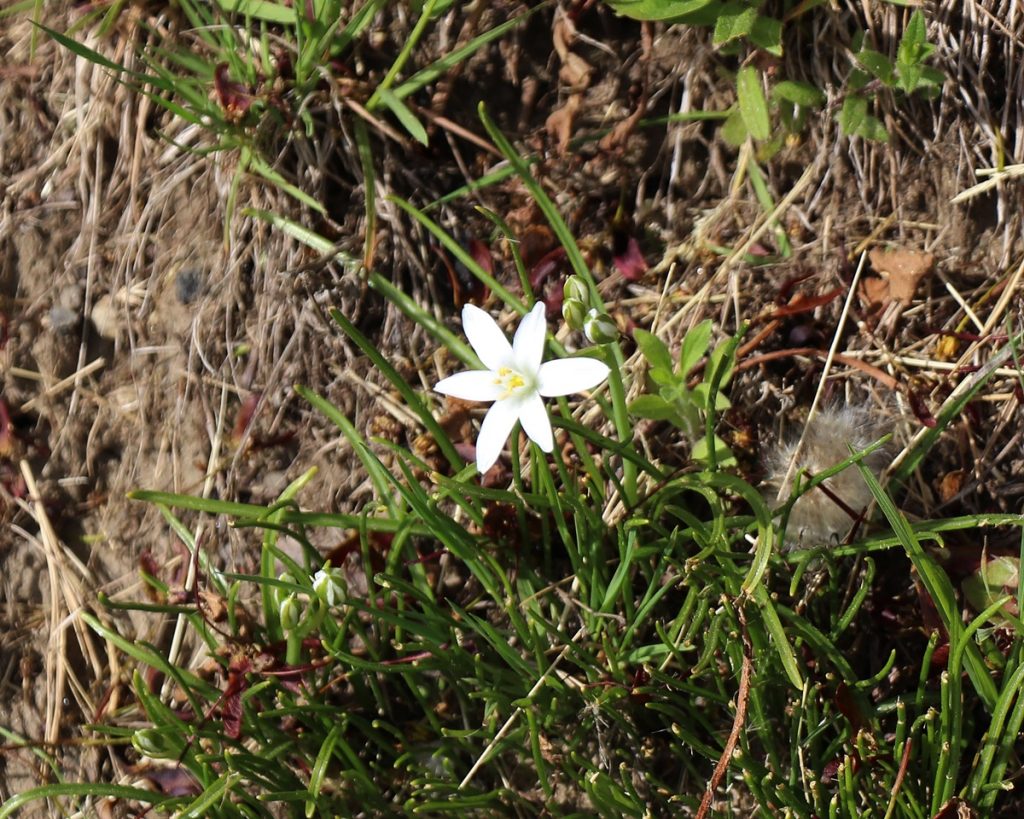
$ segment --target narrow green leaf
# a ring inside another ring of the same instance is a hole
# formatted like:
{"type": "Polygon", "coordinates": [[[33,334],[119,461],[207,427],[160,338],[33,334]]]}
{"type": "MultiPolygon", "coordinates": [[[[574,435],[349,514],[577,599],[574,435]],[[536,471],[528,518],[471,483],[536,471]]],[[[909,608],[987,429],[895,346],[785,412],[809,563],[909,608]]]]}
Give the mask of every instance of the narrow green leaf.
{"type": "Polygon", "coordinates": [[[264,0],[216,0],[217,5],[226,13],[230,15],[236,14],[240,16],[274,23],[294,25],[297,21],[295,7],[264,0]]]}
{"type": "Polygon", "coordinates": [[[412,137],[425,146],[429,145],[429,139],[425,128],[416,116],[400,98],[388,89],[379,89],[379,97],[382,102],[395,116],[412,137]]]}
{"type": "MultiPolygon", "coordinates": [[[[949,578],[933,557],[923,549],[910,526],[887,492],[883,490],[874,474],[859,461],[857,467],[887,520],[906,551],[932,601],[949,636],[950,646],[959,645],[964,630],[956,595],[949,578]]],[[[964,644],[964,662],[969,676],[979,696],[991,711],[997,700],[996,688],[978,648],[971,640],[964,644]]]]}
{"type": "Polygon", "coordinates": [[[355,326],[352,322],[337,309],[332,309],[330,313],[332,317],[345,333],[386,377],[400,394],[410,408],[417,414],[424,426],[434,439],[442,453],[456,472],[464,466],[464,462],[457,452],[446,434],[422,400],[375,346],[355,326]]]}
{"type": "Polygon", "coordinates": [[[63,796],[80,797],[88,797],[94,799],[107,798],[140,802],[170,813],[185,801],[181,798],[165,798],[151,790],[104,783],[62,783],[42,786],[25,791],[11,798],[0,807],[0,819],[11,816],[29,803],[63,796]]]}
{"type": "Polygon", "coordinates": [[[549,4],[542,1],[532,8],[517,16],[500,24],[478,36],[433,63],[418,71],[393,89],[394,95],[400,99],[404,99],[445,74],[465,60],[483,46],[499,38],[528,19],[533,14],[549,4]]]}

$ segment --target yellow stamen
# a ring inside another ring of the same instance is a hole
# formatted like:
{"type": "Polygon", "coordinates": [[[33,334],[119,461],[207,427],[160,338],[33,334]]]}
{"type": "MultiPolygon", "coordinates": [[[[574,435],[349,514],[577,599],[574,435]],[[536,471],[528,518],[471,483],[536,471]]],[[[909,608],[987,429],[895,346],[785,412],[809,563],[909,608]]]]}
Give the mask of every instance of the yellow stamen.
{"type": "Polygon", "coordinates": [[[518,390],[524,387],[526,383],[525,379],[521,375],[510,368],[506,367],[501,367],[497,372],[497,376],[494,383],[504,388],[504,394],[500,397],[503,399],[508,397],[518,390]]]}

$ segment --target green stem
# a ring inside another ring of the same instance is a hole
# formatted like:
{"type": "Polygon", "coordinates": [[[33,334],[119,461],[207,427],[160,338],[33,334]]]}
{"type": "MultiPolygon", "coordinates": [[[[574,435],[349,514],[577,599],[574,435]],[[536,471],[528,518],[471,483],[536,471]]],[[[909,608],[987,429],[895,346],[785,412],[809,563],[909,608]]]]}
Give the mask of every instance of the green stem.
{"type": "Polygon", "coordinates": [[[374,111],[380,102],[381,90],[388,90],[394,83],[395,79],[410,57],[432,16],[437,0],[428,0],[421,15],[409,36],[403,48],[382,80],[366,104],[366,108],[370,111],[374,111]]]}
{"type": "MultiPolygon", "coordinates": [[[[626,362],[619,344],[605,345],[610,348],[612,360],[608,384],[612,407],[612,418],[618,438],[624,443],[629,444],[632,439],[632,428],[629,422],[625,386],[621,375],[626,362]]],[[[630,506],[635,505],[638,499],[637,486],[637,467],[632,461],[623,460],[623,485],[625,496],[624,500],[630,506]]]]}

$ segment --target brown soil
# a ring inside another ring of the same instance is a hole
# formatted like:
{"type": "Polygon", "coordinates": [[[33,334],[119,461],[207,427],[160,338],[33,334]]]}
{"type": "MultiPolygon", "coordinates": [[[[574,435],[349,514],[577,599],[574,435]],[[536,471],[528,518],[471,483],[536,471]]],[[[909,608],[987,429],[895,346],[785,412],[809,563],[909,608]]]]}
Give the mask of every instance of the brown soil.
{"type": "MultiPolygon", "coordinates": [[[[238,159],[231,153],[205,160],[180,148],[204,140],[104,72],[58,48],[21,19],[0,23],[0,52],[8,54],[0,84],[0,313],[8,334],[0,352],[0,377],[12,435],[0,453],[0,551],[4,568],[0,612],[0,727],[12,732],[0,776],[0,800],[48,780],[49,769],[30,749],[11,750],[23,739],[53,758],[71,781],[130,774],[122,755],[78,747],[84,723],[102,719],[130,699],[130,666],[81,622],[83,611],[141,638],[167,644],[168,625],[104,610],[95,595],[138,600],[140,559],[180,585],[184,553],[158,509],[126,499],[131,489],[148,488],[265,503],[313,465],[321,471],[301,498],[307,509],[358,510],[373,494],[336,430],[294,395],[292,384],[304,384],[329,399],[367,432],[416,447],[421,430],[331,322],[326,308],[337,307],[356,322],[401,371],[428,389],[441,364],[425,334],[369,289],[353,269],[319,262],[315,253],[264,224],[237,214],[224,232],[226,202],[238,159]]],[[[672,342],[705,315],[729,332],[741,321],[763,317],[796,291],[811,299],[848,284],[862,250],[883,245],[934,255],[935,267],[908,307],[891,301],[875,313],[856,301],[840,350],[886,372],[900,387],[842,365],[844,379],[896,416],[903,441],[921,428],[911,397],[935,413],[951,388],[944,371],[907,361],[938,362],[936,330],[956,328],[962,313],[953,293],[972,304],[1015,271],[1020,255],[1021,194],[1013,180],[962,205],[949,203],[1003,152],[1008,163],[1022,161],[1022,110],[1012,54],[1021,37],[998,24],[1004,3],[988,0],[975,19],[939,10],[931,37],[941,45],[936,63],[951,76],[939,101],[880,100],[893,141],[887,146],[843,139],[825,114],[771,163],[769,187],[778,202],[803,179],[782,224],[795,247],[792,259],[762,268],[720,257],[709,246],[740,245],[763,216],[749,185],[732,186],[738,153],[720,140],[713,122],[620,131],[570,148],[568,140],[625,122],[639,104],[649,116],[729,105],[730,86],[717,69],[731,65],[703,32],[652,32],[646,52],[640,27],[597,7],[579,14],[574,39],[548,10],[534,16],[523,31],[481,53],[425,105],[481,136],[474,104],[483,95],[506,134],[544,158],[535,170],[576,231],[621,326],[649,325],[664,291],[662,334],[672,342]],[[612,268],[618,238],[609,225],[623,204],[652,270],[632,284],[612,268]]],[[[472,286],[420,228],[382,197],[390,192],[425,204],[494,164],[495,156],[437,127],[427,151],[375,134],[381,203],[375,267],[441,317],[452,317],[472,286]]],[[[946,434],[907,498],[914,511],[1019,508],[1024,486],[1016,479],[1022,459],[1012,381],[1003,378],[986,390],[990,398],[946,434]],[[943,507],[937,482],[959,469],[964,481],[943,507]]],[[[821,376],[820,359],[784,350],[829,347],[843,301],[842,296],[780,320],[748,356],[775,354],[736,379],[745,410],[731,424],[773,439],[791,407],[806,407],[821,376]]],[[[329,217],[317,220],[251,177],[240,186],[240,204],[307,219],[357,257],[362,255],[363,189],[348,124],[327,112],[322,123],[335,145],[331,168],[318,167],[302,142],[281,143],[280,165],[329,205],[329,217]]],[[[509,181],[433,214],[463,242],[490,240],[491,229],[471,207],[479,202],[506,217],[536,261],[555,245],[521,186],[509,181]]],[[[804,53],[817,43],[848,44],[863,4],[823,14],[788,50],[787,69],[837,93],[837,68],[804,53]]],[[[236,572],[254,569],[259,536],[181,515],[217,563],[236,572]]],[[[147,38],[132,10],[108,40],[87,42],[121,61],[147,38]]],[[[892,45],[898,9],[877,5],[868,29],[882,51],[892,45]]],[[[497,4],[475,20],[451,19],[468,37],[503,19],[514,6],[497,4]]],[[[515,269],[495,242],[496,276],[515,288],[515,269]]],[[[385,21],[381,61],[402,34],[395,20],[385,21]]],[[[775,252],[771,231],[755,240],[753,253],[775,252]]],[[[451,46],[431,40],[420,57],[424,63],[451,46]]],[[[342,536],[327,531],[318,547],[331,550],[342,536]]],[[[63,30],[70,17],[52,12],[46,23],[63,30]]],[[[560,289],[560,269],[546,280],[549,293],[560,289]]],[[[649,444],[657,449],[666,433],[652,427],[649,444]]],[[[1015,299],[999,319],[1020,319],[1015,299]]],[[[948,362],[972,348],[962,339],[948,362]]]]}

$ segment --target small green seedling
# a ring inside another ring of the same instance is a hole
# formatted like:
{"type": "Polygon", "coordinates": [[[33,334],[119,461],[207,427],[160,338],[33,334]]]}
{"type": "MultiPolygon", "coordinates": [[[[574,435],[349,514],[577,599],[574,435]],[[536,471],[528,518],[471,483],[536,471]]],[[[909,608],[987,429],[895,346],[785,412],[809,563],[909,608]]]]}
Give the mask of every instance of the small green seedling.
{"type": "MultiPolygon", "coordinates": [[[[680,429],[691,443],[691,458],[699,463],[706,464],[711,462],[707,432],[707,417],[732,405],[722,390],[731,376],[735,360],[728,353],[728,343],[720,344],[708,355],[712,329],[712,322],[706,319],[688,332],[681,346],[678,362],[673,362],[669,349],[656,335],[643,330],[636,330],[634,336],[641,351],[650,366],[649,377],[654,387],[653,392],[640,396],[629,405],[630,412],[635,416],[656,420],[667,420],[680,429]],[[706,355],[708,359],[702,381],[691,388],[688,384],[688,375],[706,355]]],[[[714,462],[724,466],[735,465],[735,460],[727,445],[717,435],[713,435],[714,462]]]]}

